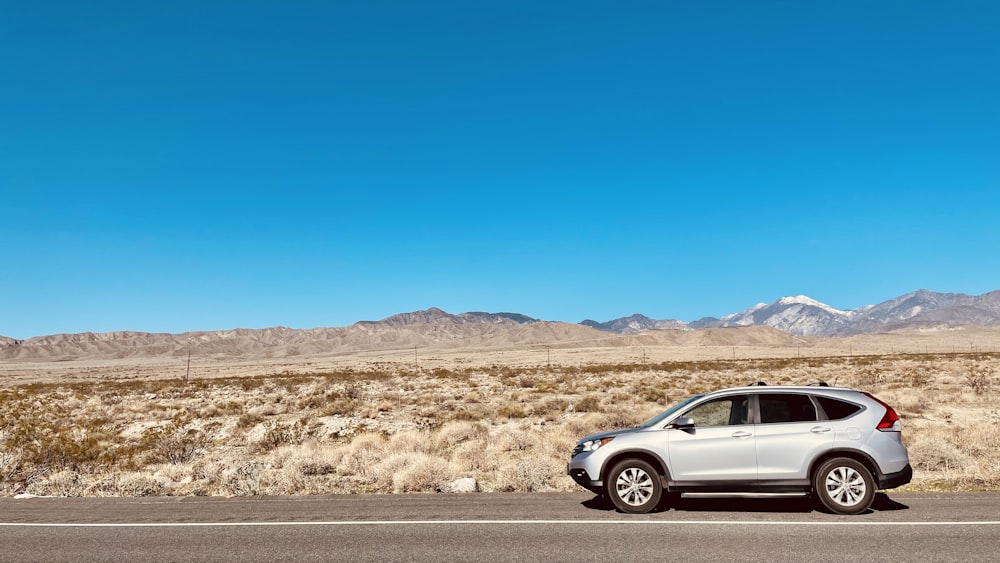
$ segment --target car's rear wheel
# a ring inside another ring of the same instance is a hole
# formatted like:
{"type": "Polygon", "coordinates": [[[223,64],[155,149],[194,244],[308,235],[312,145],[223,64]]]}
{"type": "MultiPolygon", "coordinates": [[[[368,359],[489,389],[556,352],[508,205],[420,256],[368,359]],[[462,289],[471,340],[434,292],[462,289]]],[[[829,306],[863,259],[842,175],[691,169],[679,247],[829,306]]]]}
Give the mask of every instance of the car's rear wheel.
{"type": "Polygon", "coordinates": [[[876,486],[871,472],[865,465],[853,459],[847,458],[834,458],[823,463],[814,474],[813,485],[817,496],[825,508],[836,514],[859,514],[868,510],[874,499],[876,486]]]}
{"type": "Polygon", "coordinates": [[[647,462],[639,459],[627,459],[616,464],[609,473],[606,482],[606,493],[616,508],[623,512],[630,513],[645,513],[654,509],[660,501],[662,494],[662,486],[658,474],[653,466],[647,462]]]}

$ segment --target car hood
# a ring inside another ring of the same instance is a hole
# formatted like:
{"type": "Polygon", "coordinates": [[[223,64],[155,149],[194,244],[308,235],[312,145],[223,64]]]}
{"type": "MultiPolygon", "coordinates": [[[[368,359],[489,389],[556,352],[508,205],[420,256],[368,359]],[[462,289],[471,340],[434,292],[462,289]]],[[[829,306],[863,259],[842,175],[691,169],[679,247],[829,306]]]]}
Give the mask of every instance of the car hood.
{"type": "Polygon", "coordinates": [[[624,434],[628,434],[635,433],[641,430],[641,428],[629,428],[625,429],[621,429],[597,433],[590,435],[584,437],[577,442],[580,443],[615,436],[620,436],[624,434]]]}

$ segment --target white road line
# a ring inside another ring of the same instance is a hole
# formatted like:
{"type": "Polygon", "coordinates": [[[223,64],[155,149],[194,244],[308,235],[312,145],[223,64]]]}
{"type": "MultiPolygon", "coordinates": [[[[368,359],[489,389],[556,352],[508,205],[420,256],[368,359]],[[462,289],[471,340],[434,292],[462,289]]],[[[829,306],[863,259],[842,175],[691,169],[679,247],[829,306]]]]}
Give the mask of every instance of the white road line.
{"type": "Polygon", "coordinates": [[[0,522],[0,527],[92,528],[221,527],[269,527],[292,526],[409,526],[460,525],[633,525],[639,526],[654,525],[752,526],[855,526],[866,527],[877,526],[888,527],[911,526],[1000,526],[1000,521],[907,521],[895,522],[841,521],[828,522],[816,521],[726,521],[704,520],[382,520],[378,521],[326,521],[248,522],[163,522],[141,523],[36,523],[0,522]]]}

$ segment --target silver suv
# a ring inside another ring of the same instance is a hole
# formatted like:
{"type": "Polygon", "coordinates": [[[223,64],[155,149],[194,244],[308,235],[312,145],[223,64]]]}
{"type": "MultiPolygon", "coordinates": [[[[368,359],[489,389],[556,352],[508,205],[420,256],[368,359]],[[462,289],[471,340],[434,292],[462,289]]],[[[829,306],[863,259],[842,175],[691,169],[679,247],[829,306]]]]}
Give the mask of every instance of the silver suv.
{"type": "Polygon", "coordinates": [[[658,506],[665,492],[696,496],[816,496],[827,510],[840,514],[859,514],[869,509],[877,489],[894,488],[908,483],[913,476],[906,448],[902,442],[899,416],[891,407],[867,392],[824,386],[770,386],[758,385],[720,390],[693,396],[675,405],[638,428],[606,432],[585,437],[576,445],[566,471],[578,484],[598,494],[607,496],[619,510],[629,513],[646,513],[658,506]]]}

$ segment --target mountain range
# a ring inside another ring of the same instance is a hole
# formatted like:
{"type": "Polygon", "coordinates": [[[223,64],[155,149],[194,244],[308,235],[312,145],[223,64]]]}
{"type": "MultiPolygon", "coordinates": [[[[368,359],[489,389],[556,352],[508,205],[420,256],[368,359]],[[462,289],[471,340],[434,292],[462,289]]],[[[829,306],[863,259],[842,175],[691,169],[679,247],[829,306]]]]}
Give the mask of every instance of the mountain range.
{"type": "MultiPolygon", "coordinates": [[[[744,326],[740,339],[775,342],[794,336],[841,336],[911,329],[933,329],[958,326],[1000,326],[1000,290],[976,296],[919,290],[881,303],[850,310],[840,310],[805,296],[785,297],[719,318],[706,317],[693,322],[654,319],[638,314],[603,322],[588,320],[578,323],[550,322],[515,313],[468,312],[454,315],[437,308],[393,315],[380,321],[360,321],[350,326],[335,328],[294,329],[283,327],[181,333],[177,334],[134,332],[83,333],[40,336],[23,341],[0,336],[0,359],[129,358],[193,353],[231,355],[256,354],[278,357],[432,346],[442,348],[516,346],[577,342],[614,344],[609,338],[647,333],[664,342],[693,341],[682,334],[744,326]]],[[[713,339],[735,337],[709,333],[713,339]]]]}
{"type": "Polygon", "coordinates": [[[964,326],[1000,326],[1000,290],[976,296],[957,293],[939,293],[921,289],[881,303],[850,310],[840,310],[805,296],[783,297],[771,303],[760,303],[743,311],[719,318],[707,317],[690,323],[674,320],[654,320],[639,314],[602,323],[587,321],[581,323],[601,330],[623,334],[635,334],[643,331],[669,328],[690,329],[766,325],[797,336],[840,336],[888,332],[904,329],[964,326]]]}

